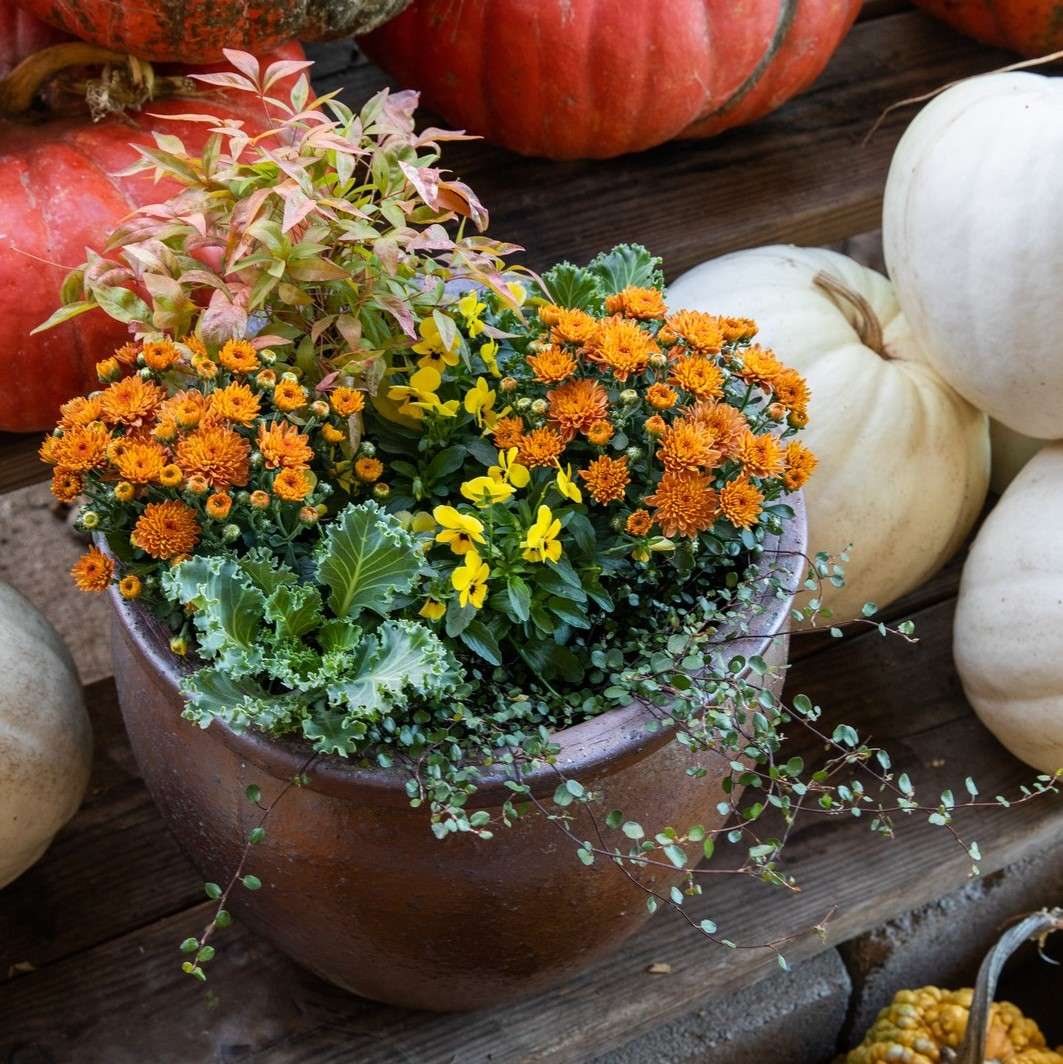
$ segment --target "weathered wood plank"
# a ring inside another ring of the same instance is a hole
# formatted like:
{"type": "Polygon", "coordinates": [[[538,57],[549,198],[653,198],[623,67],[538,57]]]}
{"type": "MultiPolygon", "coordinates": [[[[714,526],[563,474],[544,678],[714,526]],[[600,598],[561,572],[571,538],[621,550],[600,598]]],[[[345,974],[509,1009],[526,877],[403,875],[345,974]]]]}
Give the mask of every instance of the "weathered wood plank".
{"type": "Polygon", "coordinates": [[[41,434],[20,435],[8,433],[0,433],[0,495],[46,479],[50,476],[50,471],[40,460],[37,455],[41,434]]]}
{"type": "MultiPolygon", "coordinates": [[[[215,1010],[200,1005],[195,984],[179,972],[176,942],[203,926],[203,905],[145,927],[160,914],[148,907],[151,885],[168,882],[182,857],[152,871],[152,884],[135,882],[146,873],[141,865],[123,867],[117,852],[118,876],[106,884],[132,901],[111,917],[109,941],[0,986],[0,1058],[31,1044],[55,1062],[238,1059],[264,1064],[343,1062],[468,1062],[579,1061],[770,972],[775,960],[756,951],[727,952],[702,942],[675,916],[661,915],[617,955],[556,992],[505,1009],[469,1016],[435,1016],[392,1009],[349,997],[295,968],[264,943],[235,928],[220,940],[212,985],[222,1001],[215,1010]],[[669,976],[648,976],[647,965],[662,960],[673,967],[669,976]]],[[[949,785],[962,794],[962,778],[971,773],[987,795],[1008,791],[1031,774],[1003,752],[965,707],[951,661],[951,602],[947,600],[918,613],[922,641],[914,648],[867,633],[795,665],[789,683],[825,706],[828,722],[849,721],[884,744],[930,795],[949,785]],[[872,686],[868,677],[889,678],[872,686]]],[[[786,863],[804,888],[796,897],[741,878],[721,877],[690,909],[697,918],[710,917],[742,946],[813,926],[835,907],[824,941],[808,935],[786,950],[793,962],[963,885],[968,861],[945,834],[921,821],[906,823],[899,842],[874,839],[861,823],[811,818],[794,834],[786,863]]],[[[1063,807],[1051,799],[1009,811],[994,809],[971,816],[971,832],[983,845],[985,873],[1062,842],[1063,807]]],[[[77,915],[103,902],[91,879],[81,878],[68,903],[77,915]]],[[[815,742],[794,742],[811,762],[815,742]]],[[[68,870],[54,863],[48,877],[62,877],[68,870]]]]}

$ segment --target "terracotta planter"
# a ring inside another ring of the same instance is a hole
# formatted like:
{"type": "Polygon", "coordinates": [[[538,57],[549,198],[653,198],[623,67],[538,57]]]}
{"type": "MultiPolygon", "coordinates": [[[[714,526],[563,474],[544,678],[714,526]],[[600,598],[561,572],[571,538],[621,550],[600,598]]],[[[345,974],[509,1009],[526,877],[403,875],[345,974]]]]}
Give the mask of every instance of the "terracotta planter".
{"type": "MultiPolygon", "coordinates": [[[[403,771],[356,767],[331,756],[315,762],[308,786],[291,790],[270,816],[267,838],[246,867],[264,882],[257,893],[238,889],[231,898],[233,914],[304,966],[338,985],[367,997],[411,1007],[444,1010],[476,1009],[528,995],[572,976],[617,946],[648,918],[644,896],[609,862],[584,867],[556,825],[533,812],[489,841],[454,835],[440,842],[430,834],[426,812],[409,808],[403,771]]],[[[165,818],[206,879],[224,883],[232,872],[255,813],[244,795],[248,785],[257,784],[268,801],[306,762],[308,747],[249,733],[240,736],[217,724],[204,731],[181,719],[180,668],[161,629],[144,611],[115,597],[114,666],[125,723],[144,777],[165,818]]],[[[693,756],[662,731],[647,732],[648,710],[636,704],[557,733],[564,770],[601,794],[599,817],[613,807],[650,828],[698,823],[718,828],[722,773],[719,757],[706,761],[707,776],[695,780],[683,774],[693,756]]],[[[790,603],[773,599],[755,623],[758,636],[735,645],[735,652],[760,654],[775,666],[785,662],[787,640],[767,638],[786,627],[790,603]]],[[[781,563],[798,586],[805,540],[804,512],[797,499],[798,518],[778,545],[781,563]]],[[[471,803],[477,808],[497,808],[507,794],[500,777],[488,778],[471,803]]],[[[545,801],[553,794],[558,778],[546,769],[528,780],[545,801]]],[[[662,869],[646,877],[659,889],[679,879],[662,869]]],[[[589,834],[588,824],[576,821],[581,838],[589,834]]]]}

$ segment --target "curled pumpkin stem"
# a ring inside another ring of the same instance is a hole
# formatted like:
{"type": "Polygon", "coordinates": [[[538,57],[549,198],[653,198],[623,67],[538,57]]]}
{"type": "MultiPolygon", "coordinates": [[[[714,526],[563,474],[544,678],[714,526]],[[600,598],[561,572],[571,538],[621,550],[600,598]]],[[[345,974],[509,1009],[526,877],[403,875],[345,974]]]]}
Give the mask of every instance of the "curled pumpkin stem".
{"type": "Polygon", "coordinates": [[[881,357],[887,360],[891,358],[886,349],[884,334],[881,322],[869,302],[861,295],[843,283],[826,271],[821,271],[814,276],[814,283],[826,293],[836,305],[847,304],[857,312],[856,330],[862,343],[881,357]]]}
{"type": "Polygon", "coordinates": [[[22,61],[0,81],[0,114],[15,115],[27,112],[43,85],[60,72],[72,67],[109,63],[125,63],[129,57],[124,54],[81,42],[66,42],[37,51],[22,61]]]}

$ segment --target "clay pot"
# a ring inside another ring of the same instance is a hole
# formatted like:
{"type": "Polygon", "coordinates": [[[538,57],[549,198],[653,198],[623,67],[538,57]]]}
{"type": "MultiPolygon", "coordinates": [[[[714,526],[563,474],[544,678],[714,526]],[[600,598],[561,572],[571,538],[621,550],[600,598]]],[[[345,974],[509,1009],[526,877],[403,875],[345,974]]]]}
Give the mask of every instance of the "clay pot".
{"type": "MultiPolygon", "coordinates": [[[[320,757],[309,770],[309,786],[291,789],[270,815],[266,840],[254,850],[246,868],[263,882],[261,891],[236,890],[230,900],[234,915],[311,971],[357,994],[398,1005],[435,1010],[472,1010],[532,994],[574,975],[617,946],[648,919],[644,895],[609,861],[585,867],[556,825],[533,811],[486,842],[464,835],[438,840],[430,833],[427,812],[409,807],[403,770],[355,766],[337,757],[320,757]]],[[[303,743],[275,741],[253,732],[239,735],[217,723],[202,731],[180,717],[183,701],[178,685],[184,664],[173,659],[164,630],[141,608],[115,597],[114,668],[125,722],[143,776],[170,827],[207,880],[224,883],[235,869],[245,838],[258,817],[244,793],[254,783],[267,803],[304,766],[310,751],[303,743]]],[[[726,764],[702,755],[707,774],[699,780],[684,774],[695,758],[664,731],[647,732],[650,710],[634,704],[557,733],[561,767],[599,794],[597,817],[614,808],[650,829],[699,823],[716,829],[726,764]]],[[[768,638],[786,627],[791,603],[772,598],[753,623],[756,635],[733,645],[734,653],[760,654],[775,667],[786,662],[787,638],[768,638]]],[[[798,517],[775,547],[789,587],[800,584],[805,543],[804,511],[797,499],[798,517]]],[[[496,811],[508,794],[500,776],[487,776],[470,805],[496,811]]],[[[558,778],[547,768],[525,778],[548,805],[558,778]]],[[[644,877],[651,886],[665,890],[681,876],[657,868],[644,877]]],[[[590,837],[589,817],[581,810],[573,830],[582,838],[590,837]]]]}

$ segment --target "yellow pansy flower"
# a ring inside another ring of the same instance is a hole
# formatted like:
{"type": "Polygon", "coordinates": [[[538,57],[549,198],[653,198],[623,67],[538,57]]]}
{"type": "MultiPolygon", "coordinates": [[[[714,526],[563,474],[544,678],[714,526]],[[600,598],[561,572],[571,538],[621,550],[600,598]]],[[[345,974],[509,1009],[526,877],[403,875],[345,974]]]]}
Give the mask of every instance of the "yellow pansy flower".
{"type": "Polygon", "coordinates": [[[398,413],[418,419],[423,416],[422,410],[431,410],[449,418],[457,415],[458,405],[457,399],[442,403],[436,393],[442,382],[441,372],[433,367],[427,366],[420,368],[410,376],[407,385],[400,385],[389,387],[387,395],[389,399],[400,403],[398,413]]]}
{"type": "Polygon", "coordinates": [[[489,476],[479,476],[463,483],[460,489],[462,495],[479,507],[483,508],[498,502],[504,502],[514,494],[514,487],[502,480],[489,476]]]}
{"type": "Polygon", "coordinates": [[[559,467],[556,478],[556,486],[561,495],[578,504],[582,502],[582,492],[573,479],[571,465],[567,465],[564,470],[559,467]]]}
{"type": "Polygon", "coordinates": [[[466,328],[470,337],[474,338],[484,331],[484,325],[480,318],[487,306],[479,301],[477,293],[471,290],[459,299],[457,306],[465,321],[466,328]]]}
{"type": "Polygon", "coordinates": [[[446,612],[446,608],[445,604],[431,598],[427,598],[419,611],[419,615],[432,621],[437,621],[443,617],[446,612]]]}
{"type": "Polygon", "coordinates": [[[479,350],[480,357],[484,362],[489,372],[496,378],[501,378],[501,371],[498,366],[497,361],[497,355],[499,346],[496,340],[488,340],[483,343],[479,350]]]}
{"type": "Polygon", "coordinates": [[[561,528],[560,520],[554,518],[549,507],[540,505],[536,521],[527,531],[522,544],[524,560],[535,562],[558,561],[562,553],[562,546],[558,539],[561,528]]]}
{"type": "Polygon", "coordinates": [[[463,555],[471,550],[475,552],[475,543],[484,544],[485,540],[483,536],[483,524],[473,516],[462,514],[452,506],[441,505],[436,507],[433,512],[434,520],[442,527],[435,537],[436,542],[448,544],[454,554],[463,555]]]}
{"type": "Polygon", "coordinates": [[[517,461],[518,448],[514,447],[505,451],[501,449],[498,453],[499,465],[490,466],[487,475],[496,480],[512,485],[519,490],[526,487],[530,480],[530,473],[527,467],[517,461]]]}
{"type": "Polygon", "coordinates": [[[422,356],[417,363],[423,368],[431,368],[443,373],[446,366],[456,366],[460,360],[457,334],[453,336],[449,345],[444,340],[434,316],[430,316],[421,320],[418,325],[418,330],[421,340],[413,346],[412,350],[422,356]]]}
{"type": "Polygon", "coordinates": [[[477,609],[482,608],[487,593],[487,580],[490,574],[490,568],[480,557],[475,550],[470,550],[464,557],[463,564],[456,568],[451,575],[452,586],[459,592],[459,603],[463,608],[470,603],[477,609]]]}
{"type": "Polygon", "coordinates": [[[464,398],[464,407],[467,412],[473,415],[478,426],[483,426],[493,407],[497,394],[490,388],[485,378],[479,376],[475,386],[467,392],[464,398]]]}

